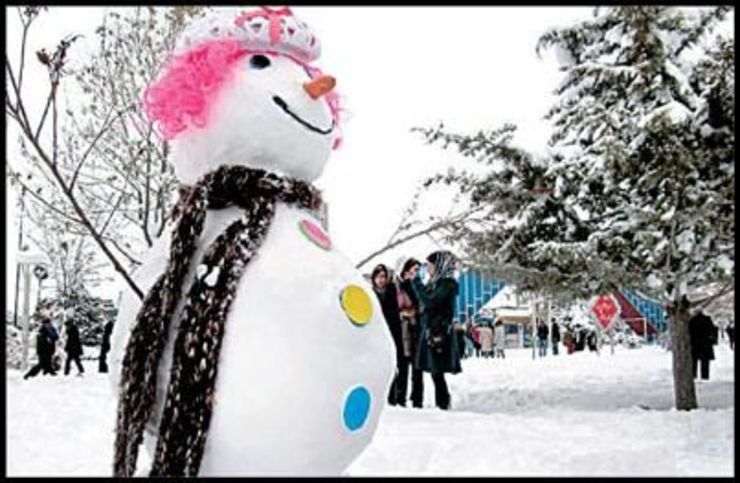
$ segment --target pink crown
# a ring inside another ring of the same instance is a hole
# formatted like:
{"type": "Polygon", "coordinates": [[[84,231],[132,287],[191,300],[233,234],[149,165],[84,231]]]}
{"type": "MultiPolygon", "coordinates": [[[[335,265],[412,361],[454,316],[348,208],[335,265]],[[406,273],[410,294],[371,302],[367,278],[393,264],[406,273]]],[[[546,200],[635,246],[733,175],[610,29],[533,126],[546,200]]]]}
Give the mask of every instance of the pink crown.
{"type": "Polygon", "coordinates": [[[215,8],[200,19],[192,23],[182,34],[177,43],[174,54],[180,54],[202,43],[215,40],[234,39],[240,42],[246,49],[253,50],[275,51],[293,56],[306,63],[312,62],[319,57],[321,49],[320,42],[306,23],[294,17],[289,7],[280,8],[262,7],[255,10],[245,11],[238,11],[232,8],[215,8]]]}

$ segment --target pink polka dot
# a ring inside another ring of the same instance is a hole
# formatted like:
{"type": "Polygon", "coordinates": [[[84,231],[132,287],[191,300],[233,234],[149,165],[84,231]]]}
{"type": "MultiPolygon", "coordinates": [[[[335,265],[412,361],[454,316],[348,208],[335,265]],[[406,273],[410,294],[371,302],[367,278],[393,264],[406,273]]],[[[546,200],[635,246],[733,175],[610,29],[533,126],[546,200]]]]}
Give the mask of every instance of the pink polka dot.
{"type": "Polygon", "coordinates": [[[329,250],[331,247],[331,241],[327,234],[323,230],[319,225],[309,220],[305,219],[299,222],[299,227],[302,233],[311,241],[325,250],[329,250]]]}

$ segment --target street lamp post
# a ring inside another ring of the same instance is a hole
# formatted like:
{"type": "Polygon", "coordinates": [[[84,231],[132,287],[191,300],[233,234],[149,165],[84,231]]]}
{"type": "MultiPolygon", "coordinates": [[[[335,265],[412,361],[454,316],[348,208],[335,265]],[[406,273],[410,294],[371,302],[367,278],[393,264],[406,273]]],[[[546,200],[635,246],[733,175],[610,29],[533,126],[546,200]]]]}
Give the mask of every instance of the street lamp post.
{"type": "MultiPolygon", "coordinates": [[[[16,263],[16,272],[14,306],[13,322],[15,327],[18,327],[18,301],[19,297],[20,273],[21,268],[19,263],[16,263]]],[[[23,232],[24,206],[25,187],[22,187],[20,199],[21,209],[19,220],[18,249],[20,252],[22,249],[23,232]]]]}
{"type": "Polygon", "coordinates": [[[23,293],[22,328],[22,351],[21,370],[26,371],[28,364],[28,353],[30,334],[30,301],[31,277],[32,273],[31,266],[36,265],[34,272],[40,278],[38,274],[47,270],[42,267],[39,271],[39,266],[43,265],[48,263],[45,254],[38,252],[24,251],[18,254],[18,267],[23,279],[23,293]]]}

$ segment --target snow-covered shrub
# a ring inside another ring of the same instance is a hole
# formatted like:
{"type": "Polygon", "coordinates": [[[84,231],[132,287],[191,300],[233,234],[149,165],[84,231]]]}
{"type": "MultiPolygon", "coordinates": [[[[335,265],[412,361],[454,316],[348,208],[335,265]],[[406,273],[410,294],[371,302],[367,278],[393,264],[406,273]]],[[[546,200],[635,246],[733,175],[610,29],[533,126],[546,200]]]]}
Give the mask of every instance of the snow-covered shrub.
{"type": "Polygon", "coordinates": [[[59,331],[63,330],[65,321],[71,317],[76,323],[79,330],[82,344],[89,346],[97,346],[101,344],[105,324],[109,321],[114,321],[118,311],[111,300],[95,297],[85,293],[77,292],[65,295],[60,295],[55,298],[42,299],[39,303],[32,319],[32,326],[35,330],[40,324],[41,311],[47,310],[52,317],[52,321],[59,331]]]}
{"type": "MultiPolygon", "coordinates": [[[[10,323],[6,323],[6,367],[20,370],[22,358],[22,338],[21,330],[10,323]]],[[[32,351],[29,350],[29,355],[32,355],[32,351]]]]}

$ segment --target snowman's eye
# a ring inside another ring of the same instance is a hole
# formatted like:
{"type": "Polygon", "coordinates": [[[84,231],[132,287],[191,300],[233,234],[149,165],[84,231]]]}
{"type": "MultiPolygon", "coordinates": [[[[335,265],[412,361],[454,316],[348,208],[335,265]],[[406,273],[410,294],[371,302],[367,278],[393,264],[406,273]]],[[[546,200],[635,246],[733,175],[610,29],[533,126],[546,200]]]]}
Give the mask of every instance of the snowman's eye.
{"type": "Polygon", "coordinates": [[[258,54],[251,57],[250,62],[250,67],[256,69],[263,69],[271,65],[271,61],[268,57],[264,55],[258,54]]]}

